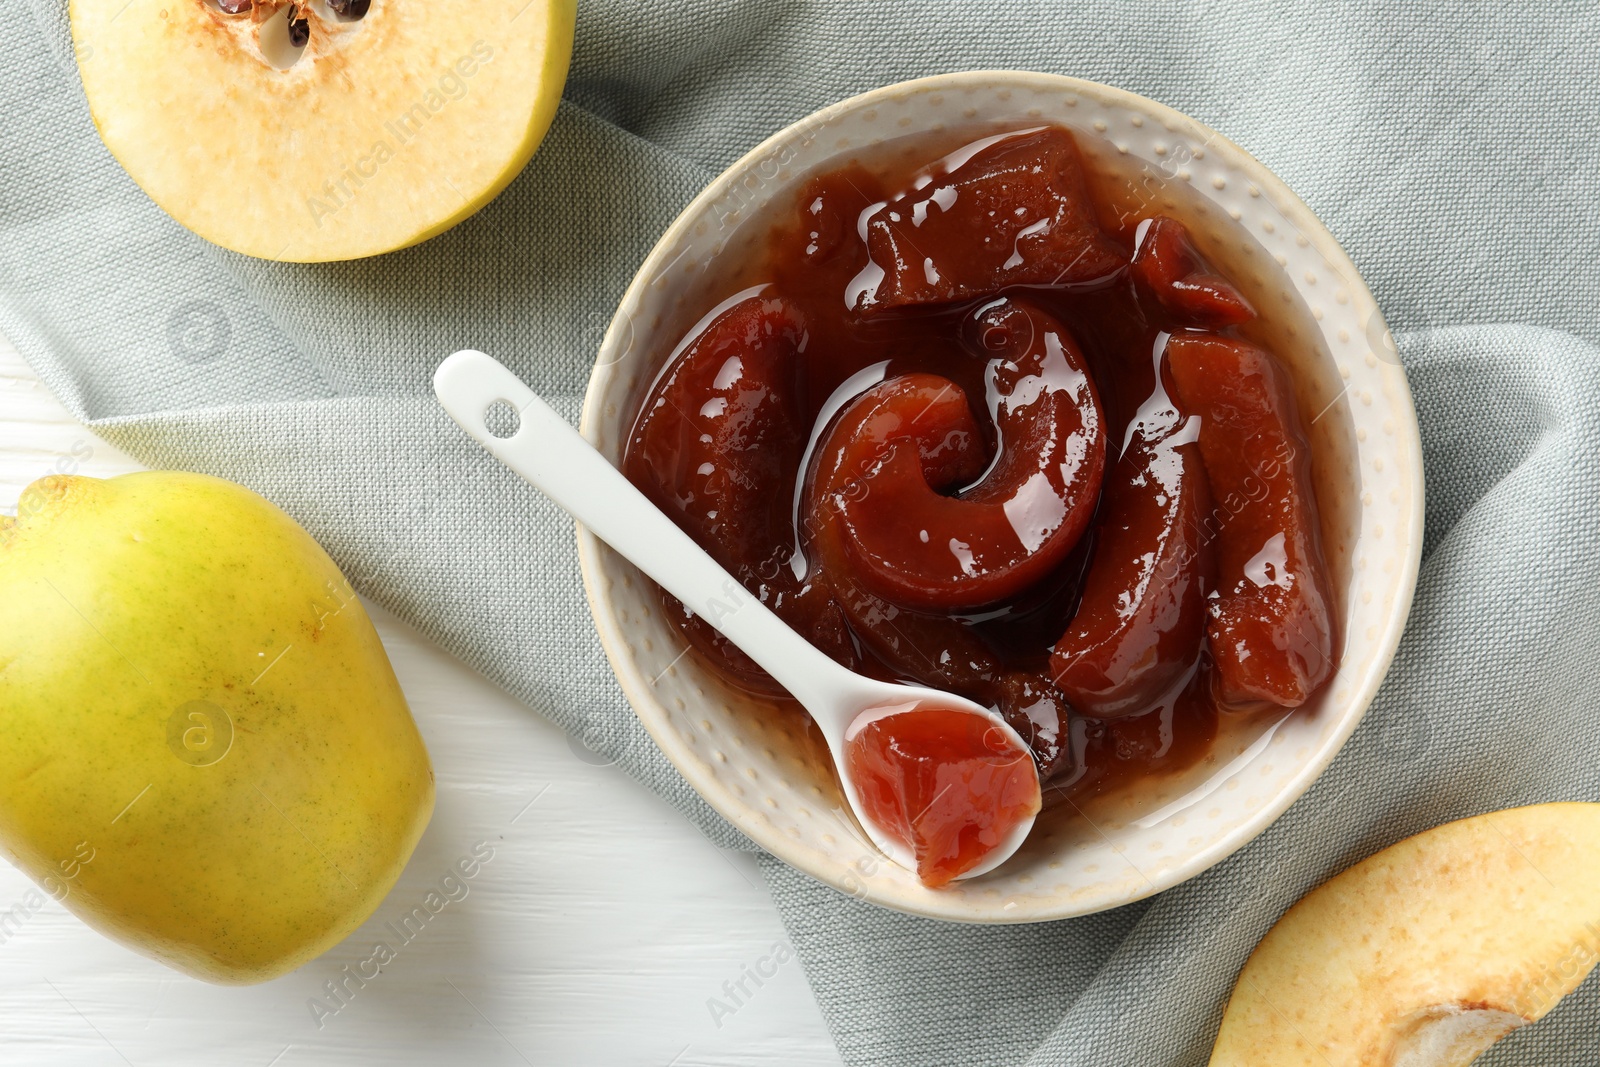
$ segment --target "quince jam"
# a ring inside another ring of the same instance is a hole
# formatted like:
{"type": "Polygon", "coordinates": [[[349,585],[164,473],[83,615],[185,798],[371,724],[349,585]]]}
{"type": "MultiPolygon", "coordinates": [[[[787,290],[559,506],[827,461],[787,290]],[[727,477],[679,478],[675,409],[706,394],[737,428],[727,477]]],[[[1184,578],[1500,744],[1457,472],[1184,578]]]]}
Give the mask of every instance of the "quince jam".
{"type": "MultiPolygon", "coordinates": [[[[1223,714],[1299,707],[1318,692],[1335,668],[1334,625],[1308,450],[1289,377],[1274,355],[1247,339],[1257,311],[1173,217],[1111,217],[1091,193],[1073,134],[1050,125],[980,139],[932,163],[871,167],[857,160],[810,179],[791,203],[776,209],[764,244],[729,271],[725,295],[671,351],[641,404],[624,456],[625,474],[743,584],[816,646],[857,672],[939,688],[996,708],[1030,745],[1041,779],[1068,794],[1190,766],[1205,754],[1223,714]]],[[[781,697],[772,681],[695,615],[669,602],[687,640],[732,685],[781,697]]]]}
{"type": "Polygon", "coordinates": [[[846,759],[850,780],[855,783],[863,814],[879,829],[911,850],[919,880],[935,889],[972,869],[1041,808],[1040,787],[1033,758],[1001,729],[977,714],[919,702],[865,713],[846,732],[846,759]]]}

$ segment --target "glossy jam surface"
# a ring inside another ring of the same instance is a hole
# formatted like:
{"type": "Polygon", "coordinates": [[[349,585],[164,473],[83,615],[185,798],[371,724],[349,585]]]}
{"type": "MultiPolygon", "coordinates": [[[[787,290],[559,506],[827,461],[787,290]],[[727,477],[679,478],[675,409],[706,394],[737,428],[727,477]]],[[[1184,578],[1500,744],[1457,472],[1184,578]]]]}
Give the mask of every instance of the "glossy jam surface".
{"type": "MultiPolygon", "coordinates": [[[[623,461],[626,474],[769,607],[839,662],[869,675],[941,688],[998,710],[1031,747],[1043,782],[1072,798],[1192,766],[1208,752],[1222,715],[1297,707],[1315,695],[1335,667],[1336,643],[1306,442],[1290,384],[1276,357],[1246,340],[1257,310],[1202,253],[1179,218],[1118,215],[1094,199],[1070,131],[1043,127],[984,137],[901,164],[851,162],[810,179],[786,207],[774,207],[765,243],[729,270],[720,298],[682,338],[661,338],[660,373],[641,400],[623,461]]],[[[668,599],[669,613],[707,664],[734,686],[781,701],[776,685],[705,623],[668,599]]]]}
{"type": "Polygon", "coordinates": [[[1041,790],[1031,753],[1017,746],[1008,733],[976,714],[933,706],[912,705],[903,710],[864,714],[846,735],[847,771],[856,786],[863,814],[886,835],[911,848],[919,881],[936,888],[972,869],[1041,809],[1041,790]]]}
{"type": "Polygon", "coordinates": [[[1285,375],[1265,351],[1240,341],[1187,332],[1172,336],[1166,349],[1172,375],[1187,405],[1200,416],[1199,447],[1211,486],[1225,510],[1217,516],[1217,558],[1208,632],[1216,688],[1223,701],[1237,705],[1264,702],[1291,707],[1303,704],[1334,670],[1328,586],[1322,565],[1314,500],[1300,489],[1309,482],[1308,461],[1285,375]]]}

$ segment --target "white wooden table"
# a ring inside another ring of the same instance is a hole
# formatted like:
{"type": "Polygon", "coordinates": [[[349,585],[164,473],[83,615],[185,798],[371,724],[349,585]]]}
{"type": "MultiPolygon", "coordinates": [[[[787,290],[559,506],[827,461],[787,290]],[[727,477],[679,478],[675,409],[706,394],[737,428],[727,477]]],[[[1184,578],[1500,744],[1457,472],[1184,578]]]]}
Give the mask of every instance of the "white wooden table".
{"type": "MultiPolygon", "coordinates": [[[[0,949],[0,1063],[116,1065],[507,1064],[676,1066],[840,1063],[751,856],[719,850],[652,794],[381,610],[372,612],[433,757],[438,783],[437,812],[400,883],[366,926],[333,951],[284,978],[254,987],[215,987],[182,976],[95,934],[47,897],[33,910],[32,882],[0,862],[0,949]],[[335,1002],[324,985],[369,956],[383,924],[416,907],[449,866],[483,842],[494,852],[463,898],[448,905],[372,980],[335,1002]],[[757,964],[776,971],[730,1016],[707,1005],[757,964]]],[[[53,470],[109,477],[141,466],[82,428],[44,388],[8,343],[0,339],[0,509],[12,514],[23,486],[53,470]]]]}

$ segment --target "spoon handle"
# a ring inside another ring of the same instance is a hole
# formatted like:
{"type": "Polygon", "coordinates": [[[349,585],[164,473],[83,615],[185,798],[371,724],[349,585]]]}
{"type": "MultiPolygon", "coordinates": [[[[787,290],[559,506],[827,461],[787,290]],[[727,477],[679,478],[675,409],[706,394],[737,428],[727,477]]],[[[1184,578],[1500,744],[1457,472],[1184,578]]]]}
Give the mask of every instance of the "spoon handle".
{"type": "Polygon", "coordinates": [[[510,370],[485,353],[465,349],[448,357],[434,373],[434,390],[443,407],[470,436],[720,632],[770,674],[816,717],[826,733],[843,729],[843,720],[852,715],[847,673],[785,624],[688,536],[510,370]],[[520,422],[512,437],[496,437],[485,424],[486,411],[500,400],[517,410],[520,422]],[[843,719],[838,723],[823,721],[822,715],[843,719]]]}

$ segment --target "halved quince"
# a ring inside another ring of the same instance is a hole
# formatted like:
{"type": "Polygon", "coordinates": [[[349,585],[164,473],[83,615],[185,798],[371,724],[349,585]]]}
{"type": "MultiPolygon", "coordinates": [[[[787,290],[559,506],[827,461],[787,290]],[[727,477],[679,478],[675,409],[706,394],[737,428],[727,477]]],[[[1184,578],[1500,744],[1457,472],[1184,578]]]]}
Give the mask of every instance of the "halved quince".
{"type": "Polygon", "coordinates": [[[1464,1067],[1508,1032],[1542,1018],[1591,971],[1600,955],[1600,804],[1563,802],[1492,813],[1440,826],[1382,851],[1313,890],[1285,914],[1261,942],[1241,973],[1226,1012],[1210,1067],[1464,1067]]]}
{"type": "Polygon", "coordinates": [[[70,15],[80,72],[95,123],[111,152],[140,186],[172,217],[209,241],[252,256],[304,262],[350,259],[402,248],[438,234],[481,208],[519,173],[546,133],[560,98],[572,47],[575,0],[110,0],[70,0],[70,15]]]}

